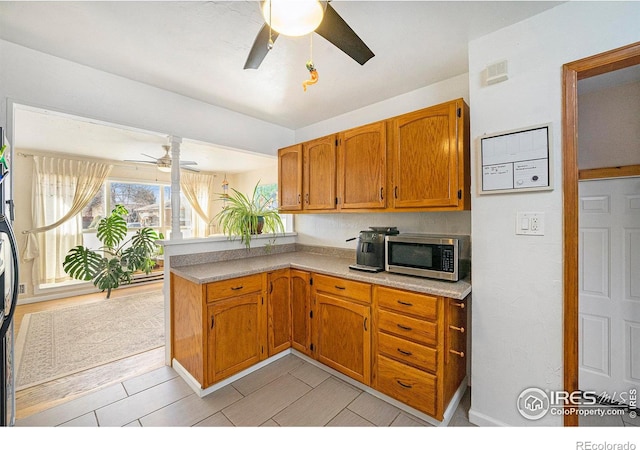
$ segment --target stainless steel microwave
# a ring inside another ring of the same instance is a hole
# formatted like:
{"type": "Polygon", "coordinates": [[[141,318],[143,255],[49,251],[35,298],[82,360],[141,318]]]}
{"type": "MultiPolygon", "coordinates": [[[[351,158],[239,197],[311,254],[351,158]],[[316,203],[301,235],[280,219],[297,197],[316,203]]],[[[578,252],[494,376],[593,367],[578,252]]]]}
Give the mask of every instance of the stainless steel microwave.
{"type": "Polygon", "coordinates": [[[385,270],[389,272],[450,281],[457,281],[465,278],[468,274],[470,262],[470,247],[469,236],[447,236],[423,234],[401,234],[393,236],[385,236],[385,270]]]}

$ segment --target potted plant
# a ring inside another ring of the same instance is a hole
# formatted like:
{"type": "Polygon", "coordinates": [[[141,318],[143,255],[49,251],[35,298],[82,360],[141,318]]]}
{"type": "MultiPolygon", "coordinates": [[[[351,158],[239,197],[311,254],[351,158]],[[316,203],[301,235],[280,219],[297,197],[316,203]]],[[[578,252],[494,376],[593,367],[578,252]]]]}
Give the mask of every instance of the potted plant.
{"type": "Polygon", "coordinates": [[[258,192],[259,180],[250,196],[244,194],[231,187],[231,194],[221,194],[219,200],[225,200],[225,206],[214,218],[219,224],[224,234],[231,238],[240,237],[242,243],[249,249],[253,235],[261,234],[263,230],[275,233],[284,232],[284,226],[277,210],[271,208],[272,201],[258,192]]]}
{"type": "Polygon", "coordinates": [[[92,281],[97,288],[107,292],[107,299],[110,298],[111,290],[131,282],[133,273],[139,270],[149,274],[156,263],[154,259],[161,248],[155,241],[160,237],[152,228],[146,227],[140,229],[128,240],[124,241],[127,233],[127,223],[124,217],[130,212],[122,205],[116,205],[110,215],[100,220],[97,227],[97,237],[103,245],[95,251],[81,245],[72,248],[67,254],[63,263],[63,268],[68,275],[75,279],[86,281],[92,281]]]}

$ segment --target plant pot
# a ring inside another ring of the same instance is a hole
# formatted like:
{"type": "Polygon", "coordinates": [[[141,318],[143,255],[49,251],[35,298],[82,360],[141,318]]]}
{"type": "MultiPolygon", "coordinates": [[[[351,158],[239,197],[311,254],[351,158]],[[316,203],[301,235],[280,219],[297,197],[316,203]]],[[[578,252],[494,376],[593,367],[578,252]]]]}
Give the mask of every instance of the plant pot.
{"type": "Polygon", "coordinates": [[[257,226],[255,230],[253,226],[251,228],[251,234],[262,234],[262,232],[264,224],[264,217],[260,216],[258,216],[257,219],[257,226]]]}

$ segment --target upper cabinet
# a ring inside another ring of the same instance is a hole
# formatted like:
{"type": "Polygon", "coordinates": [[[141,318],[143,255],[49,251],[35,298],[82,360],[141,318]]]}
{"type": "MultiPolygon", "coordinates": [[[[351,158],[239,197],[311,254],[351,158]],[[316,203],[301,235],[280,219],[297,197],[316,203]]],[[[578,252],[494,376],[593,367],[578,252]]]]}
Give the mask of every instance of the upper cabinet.
{"type": "Polygon", "coordinates": [[[381,208],[386,207],[385,196],[386,174],[386,122],[378,122],[339,133],[338,159],[337,163],[338,209],[358,209],[381,208]]]}
{"type": "Polygon", "coordinates": [[[307,210],[335,210],[336,204],[336,135],[330,135],[307,142],[302,144],[303,150],[303,208],[307,210]]]}
{"type": "Polygon", "coordinates": [[[302,197],[303,157],[302,144],[295,145],[278,150],[278,174],[279,178],[278,187],[279,209],[282,211],[298,211],[302,209],[302,197]]]}
{"type": "Polygon", "coordinates": [[[289,212],[426,211],[452,211],[470,209],[469,109],[462,98],[430,107],[285,148],[279,151],[279,180],[280,210],[289,212]]]}
{"type": "Polygon", "coordinates": [[[468,153],[465,162],[465,148],[464,123],[466,116],[462,100],[442,104],[390,119],[390,161],[393,169],[391,182],[392,196],[392,205],[393,209],[438,208],[456,208],[463,204],[468,195],[465,179],[465,163],[468,164],[468,153]]]}

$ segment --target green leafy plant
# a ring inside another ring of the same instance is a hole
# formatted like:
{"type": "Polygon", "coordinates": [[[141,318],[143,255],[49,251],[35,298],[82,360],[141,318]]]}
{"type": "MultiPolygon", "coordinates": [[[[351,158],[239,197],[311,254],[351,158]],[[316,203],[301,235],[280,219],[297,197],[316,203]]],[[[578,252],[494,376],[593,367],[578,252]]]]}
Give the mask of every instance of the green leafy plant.
{"type": "Polygon", "coordinates": [[[107,291],[107,298],[110,298],[111,290],[117,288],[122,284],[127,284],[131,282],[133,274],[138,270],[149,274],[155,265],[154,256],[158,255],[161,248],[155,241],[160,237],[153,229],[146,227],[140,229],[129,239],[124,242],[127,232],[127,223],[124,217],[130,213],[123,205],[116,205],[110,215],[99,221],[97,228],[97,237],[103,245],[95,251],[81,245],[72,248],[67,254],[63,263],[63,268],[68,275],[75,279],[86,281],[92,281],[95,286],[103,292],[107,291]]]}
{"type": "Polygon", "coordinates": [[[238,237],[248,250],[251,245],[251,240],[253,235],[261,234],[263,230],[267,232],[284,233],[284,226],[277,210],[271,208],[272,201],[258,192],[259,180],[250,196],[244,194],[231,187],[230,195],[220,194],[219,200],[224,200],[226,204],[223,208],[214,218],[219,224],[223,233],[231,239],[238,237]]]}

